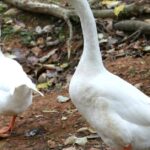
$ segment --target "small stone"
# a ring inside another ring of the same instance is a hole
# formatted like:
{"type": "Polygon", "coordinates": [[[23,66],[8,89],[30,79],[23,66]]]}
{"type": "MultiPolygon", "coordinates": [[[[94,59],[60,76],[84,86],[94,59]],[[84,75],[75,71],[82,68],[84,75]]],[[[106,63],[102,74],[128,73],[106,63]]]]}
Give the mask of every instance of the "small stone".
{"type": "Polygon", "coordinates": [[[64,103],[70,100],[70,99],[71,98],[67,97],[61,95],[57,97],[57,101],[61,103],[64,103]]]}
{"type": "Polygon", "coordinates": [[[25,133],[25,137],[33,137],[37,135],[39,135],[43,133],[43,129],[39,128],[35,128],[33,129],[32,129],[28,131],[25,133]]]}
{"type": "Polygon", "coordinates": [[[81,146],[84,146],[88,141],[87,142],[87,137],[83,137],[79,138],[76,138],[75,143],[81,146]]]}
{"type": "Polygon", "coordinates": [[[46,25],[43,29],[44,34],[45,33],[48,33],[52,31],[53,27],[52,25],[46,25]]]}
{"type": "Polygon", "coordinates": [[[46,73],[42,73],[39,77],[38,79],[38,83],[43,83],[47,81],[47,77],[46,73]]]}
{"type": "Polygon", "coordinates": [[[145,52],[150,52],[150,46],[145,46],[144,49],[145,52]]]}
{"type": "Polygon", "coordinates": [[[100,40],[104,38],[104,34],[100,33],[98,35],[98,39],[100,40]]]}
{"type": "Polygon", "coordinates": [[[35,31],[36,33],[41,34],[42,33],[42,29],[41,26],[37,26],[35,29],[35,31]]]}
{"type": "Polygon", "coordinates": [[[68,118],[64,116],[60,119],[63,121],[67,120],[68,118]]]}

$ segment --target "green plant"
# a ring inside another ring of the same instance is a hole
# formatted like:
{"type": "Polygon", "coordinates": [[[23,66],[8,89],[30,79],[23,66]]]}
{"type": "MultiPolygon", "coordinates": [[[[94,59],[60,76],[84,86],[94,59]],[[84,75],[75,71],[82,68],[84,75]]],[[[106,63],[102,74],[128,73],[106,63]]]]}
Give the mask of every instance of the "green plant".
{"type": "Polygon", "coordinates": [[[28,45],[29,45],[32,40],[35,40],[35,33],[34,32],[26,31],[22,31],[18,34],[21,36],[21,40],[23,44],[28,45]]]}
{"type": "Polygon", "coordinates": [[[6,39],[12,36],[13,34],[14,36],[14,31],[12,27],[13,26],[8,25],[4,25],[2,28],[2,39],[6,39]]]}
{"type": "Polygon", "coordinates": [[[0,13],[2,13],[6,10],[7,6],[7,5],[0,3],[0,13]]]}

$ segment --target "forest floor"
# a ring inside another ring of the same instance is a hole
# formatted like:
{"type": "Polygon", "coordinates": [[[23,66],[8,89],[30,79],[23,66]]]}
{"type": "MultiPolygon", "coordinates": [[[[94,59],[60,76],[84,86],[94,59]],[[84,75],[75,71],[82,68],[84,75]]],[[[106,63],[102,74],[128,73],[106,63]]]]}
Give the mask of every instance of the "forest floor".
{"type": "MultiPolygon", "coordinates": [[[[2,40],[4,44],[4,52],[9,53],[9,57],[13,57],[20,62],[27,73],[38,83],[38,87],[45,95],[44,97],[38,96],[34,96],[33,103],[30,108],[18,116],[15,127],[12,133],[9,137],[0,139],[0,150],[79,150],[104,150],[109,149],[102,141],[99,137],[95,137],[95,133],[80,114],[70,100],[64,103],[58,102],[58,96],[69,97],[68,90],[68,86],[69,80],[73,73],[82,53],[82,39],[80,25],[77,23],[72,23],[76,25],[75,36],[72,43],[72,49],[74,49],[71,54],[71,57],[68,61],[67,56],[66,45],[65,41],[68,35],[68,29],[65,24],[64,21],[51,17],[40,15],[31,14],[27,12],[19,12],[19,15],[11,17],[3,17],[2,34],[2,40]],[[32,31],[36,28],[36,32],[41,32],[38,26],[45,27],[49,24],[53,26],[51,33],[38,34],[32,31]],[[43,61],[40,60],[50,52],[52,52],[51,56],[43,61]],[[80,141],[78,144],[73,141],[75,135],[80,141]],[[46,42],[48,39],[54,43],[51,47],[46,42]],[[83,145],[85,138],[87,138],[87,143],[83,145]],[[58,37],[59,37],[58,43],[56,42],[58,37]],[[52,83],[47,86],[50,81],[52,83]]],[[[150,95],[150,55],[149,51],[148,40],[144,35],[140,36],[139,39],[132,41],[128,40],[121,44],[116,44],[120,37],[122,38],[130,35],[119,32],[119,38],[117,37],[117,33],[111,29],[109,33],[104,33],[106,30],[102,28],[105,27],[105,21],[100,21],[100,25],[97,21],[98,28],[98,32],[102,33],[98,36],[102,36],[101,42],[101,46],[104,64],[109,71],[119,76],[134,85],[148,95],[150,95]],[[109,36],[109,41],[104,42],[103,35],[106,41],[109,36]],[[148,51],[143,51],[144,47],[147,47],[148,51]],[[114,45],[110,46],[111,41],[114,45]],[[108,53],[107,49],[111,50],[108,53]]],[[[10,120],[10,116],[0,116],[0,127],[6,126],[10,120]]],[[[7,7],[7,9],[11,9],[11,7],[7,7]]],[[[111,21],[107,19],[108,23],[111,21]]]]}
{"type": "MultiPolygon", "coordinates": [[[[65,144],[66,139],[74,134],[78,137],[82,137],[94,135],[82,127],[90,127],[78,112],[74,106],[71,101],[64,103],[59,103],[57,100],[58,95],[68,96],[68,90],[64,89],[61,90],[54,90],[48,93],[43,97],[35,97],[32,105],[29,109],[22,114],[18,116],[15,128],[11,136],[6,139],[0,139],[0,149],[3,150],[47,150],[51,149],[58,150],[76,150],[74,149],[81,150],[90,150],[107,149],[102,142],[100,138],[89,139],[87,143],[83,146],[79,146],[75,144],[65,144]],[[78,130],[83,128],[83,132],[78,132],[78,130]]],[[[106,60],[105,64],[109,70],[119,75],[131,83],[135,85],[140,85],[141,90],[150,95],[150,83],[149,79],[150,73],[148,70],[150,70],[149,64],[150,60],[150,56],[143,56],[142,58],[138,58],[126,57],[118,59],[114,61],[106,60]]],[[[1,116],[0,126],[7,124],[10,118],[1,116]]]]}

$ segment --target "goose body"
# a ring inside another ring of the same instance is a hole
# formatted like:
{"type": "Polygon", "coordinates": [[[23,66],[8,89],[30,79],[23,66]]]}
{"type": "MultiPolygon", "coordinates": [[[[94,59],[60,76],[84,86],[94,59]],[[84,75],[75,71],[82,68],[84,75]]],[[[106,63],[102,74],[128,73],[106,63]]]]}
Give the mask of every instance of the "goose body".
{"type": "MultiPolygon", "coordinates": [[[[28,77],[21,66],[17,61],[11,59],[4,56],[0,50],[0,114],[3,115],[7,115],[18,116],[16,115],[26,110],[32,103],[32,91],[35,91],[41,94],[36,88],[36,87],[28,77]]],[[[0,134],[2,134],[4,132],[0,130],[0,134]]]]}
{"type": "Polygon", "coordinates": [[[94,127],[99,135],[107,145],[116,150],[143,150],[150,149],[150,98],[132,85],[119,77],[109,72],[103,65],[100,51],[97,36],[96,26],[95,21],[87,0],[70,0],[70,2],[75,9],[78,14],[80,18],[83,32],[84,42],[84,46],[83,53],[81,59],[71,80],[69,90],[70,96],[73,102],[81,114],[82,114],[92,127],[94,127]]]}

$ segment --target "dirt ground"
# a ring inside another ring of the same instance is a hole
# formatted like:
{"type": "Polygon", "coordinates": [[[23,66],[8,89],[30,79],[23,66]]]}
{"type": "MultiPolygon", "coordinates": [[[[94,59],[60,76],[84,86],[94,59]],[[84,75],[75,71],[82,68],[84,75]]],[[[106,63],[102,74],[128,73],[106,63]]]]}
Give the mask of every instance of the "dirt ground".
{"type": "MultiPolygon", "coordinates": [[[[89,139],[87,144],[85,146],[71,145],[65,145],[65,140],[72,135],[75,135],[81,137],[92,134],[84,130],[82,133],[77,133],[77,130],[83,127],[89,127],[85,120],[83,119],[74,106],[71,101],[64,103],[60,103],[56,100],[58,95],[69,96],[67,88],[60,91],[52,91],[48,93],[43,97],[35,97],[33,101],[33,105],[25,112],[19,115],[17,119],[15,128],[11,136],[5,139],[0,139],[0,150],[47,150],[51,149],[56,150],[74,150],[75,147],[78,150],[91,150],[106,149],[102,142],[100,138],[96,138],[89,139]]],[[[105,60],[105,66],[112,72],[118,75],[133,84],[140,87],[143,92],[150,95],[150,66],[149,64],[150,60],[150,56],[146,55],[141,58],[126,57],[115,60],[109,59],[105,60]]],[[[0,126],[8,125],[7,124],[10,118],[2,116],[0,118],[0,126]]]]}

